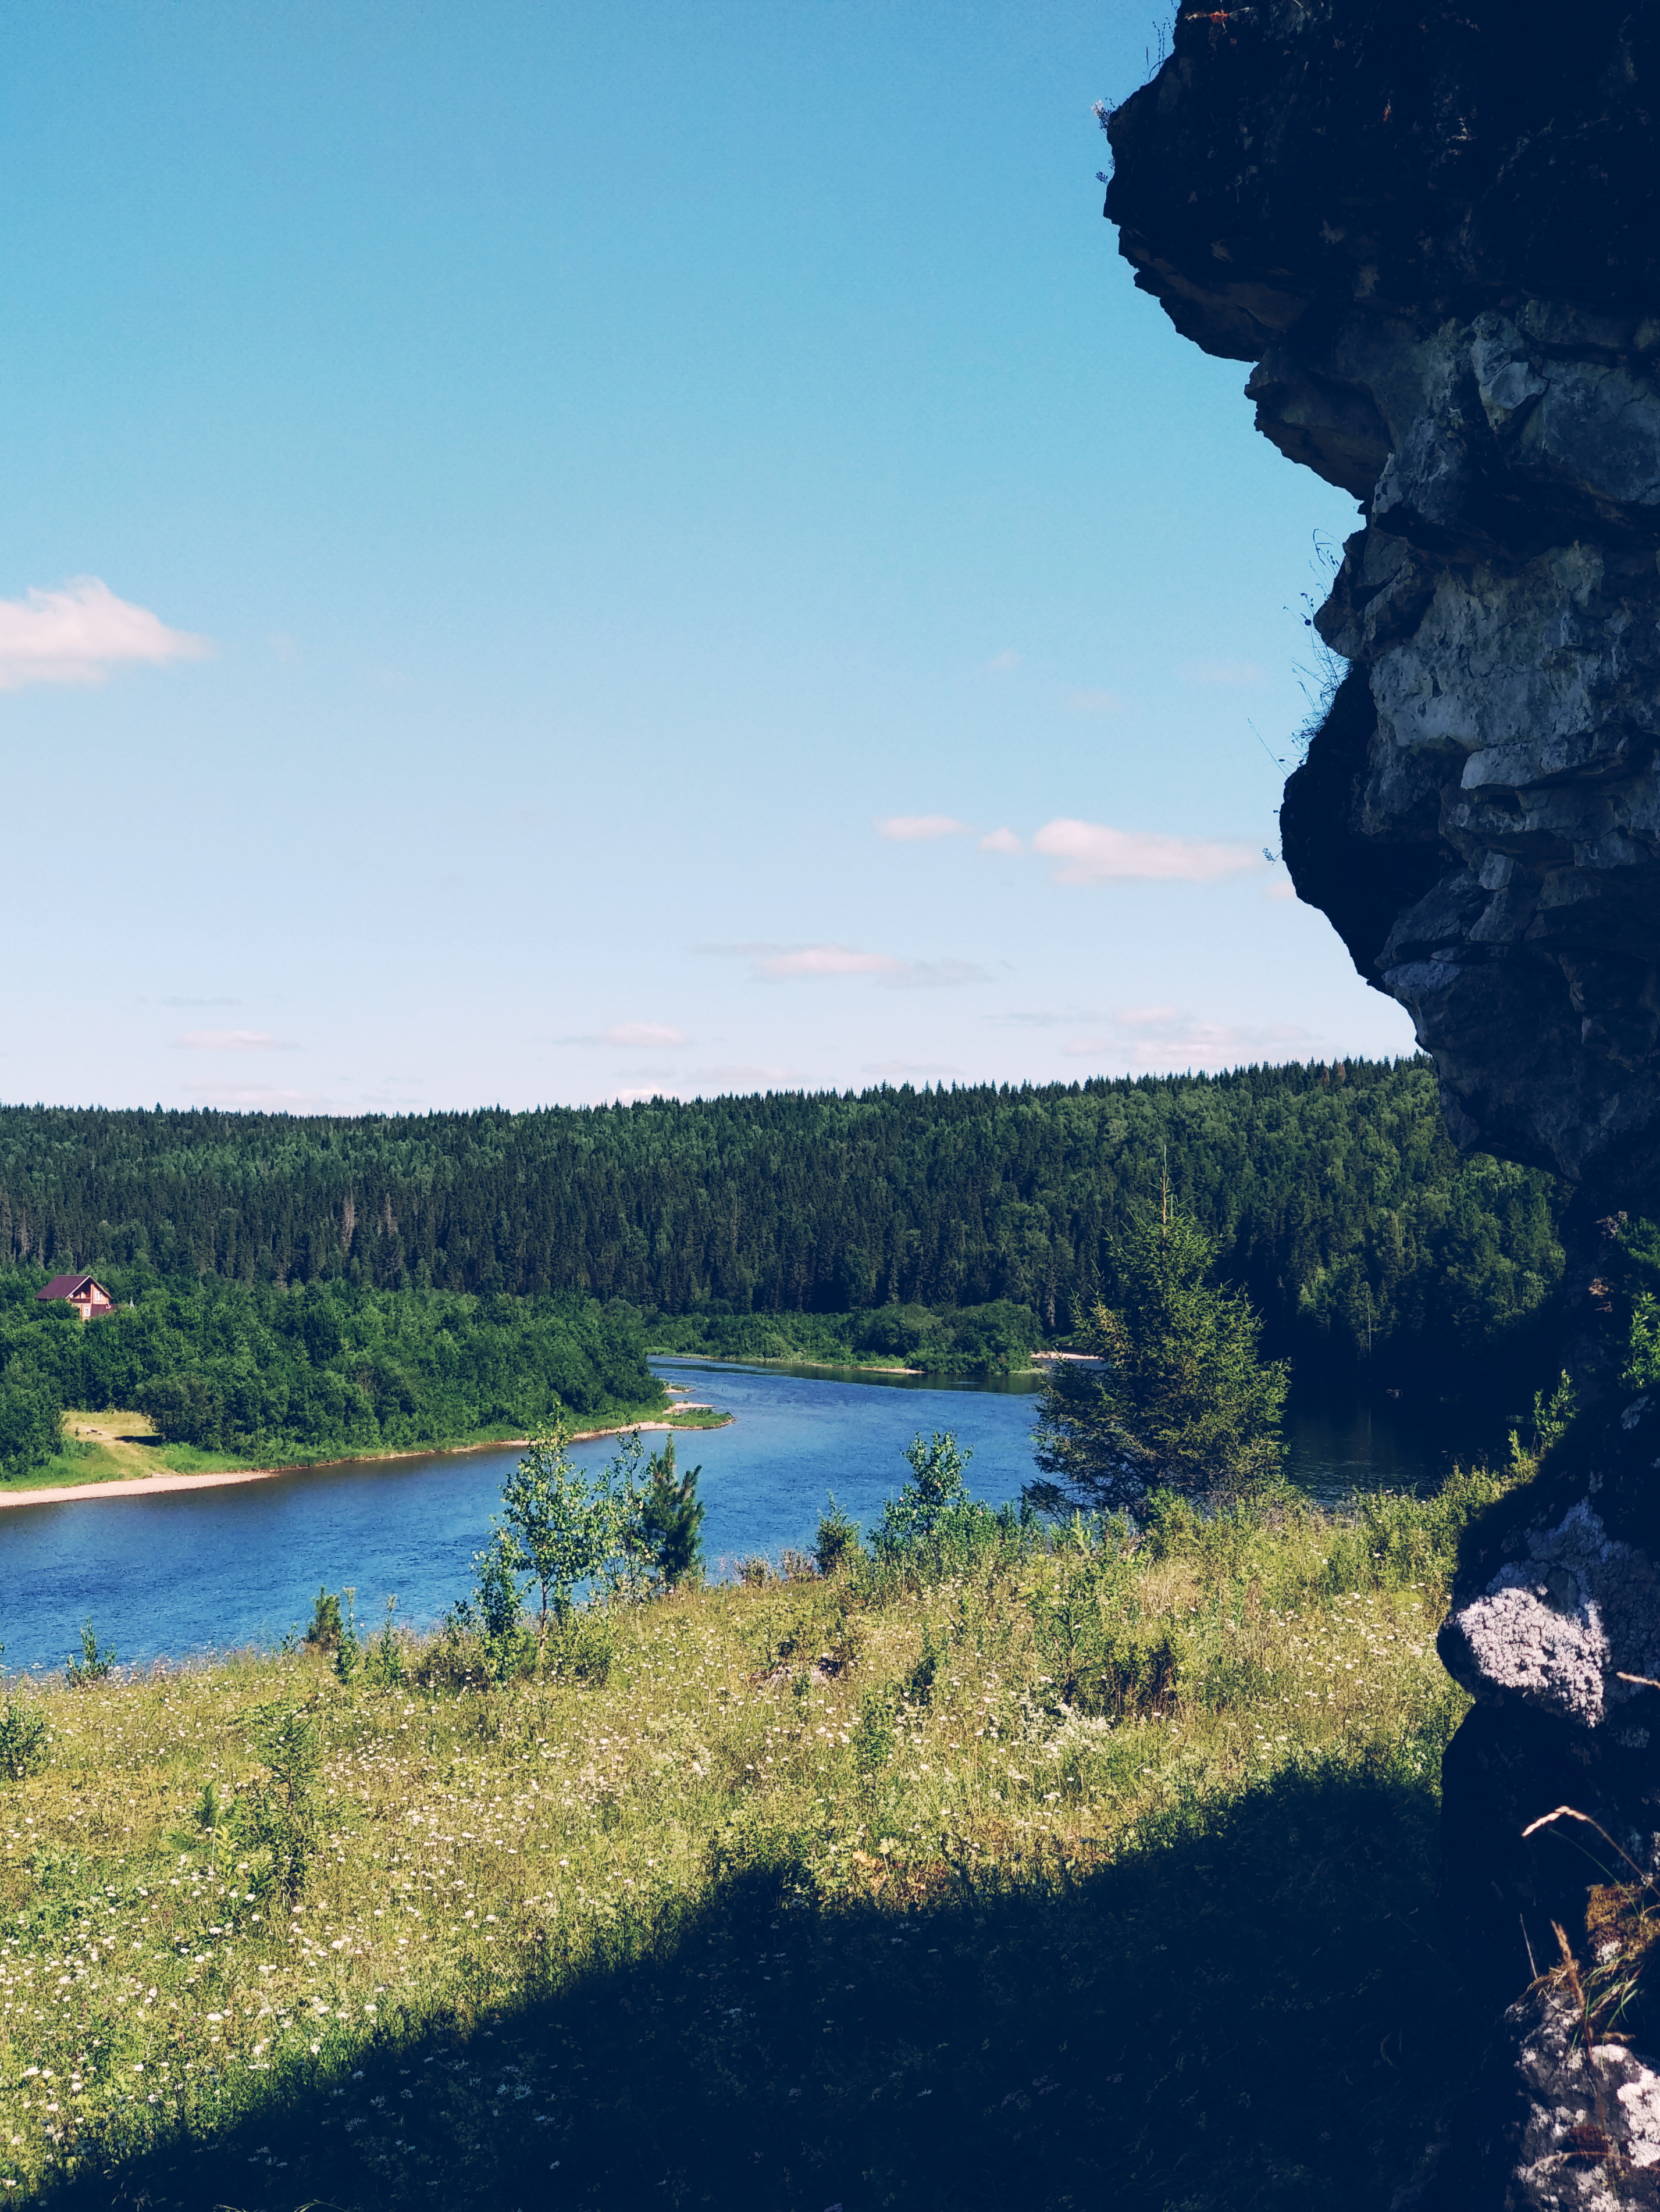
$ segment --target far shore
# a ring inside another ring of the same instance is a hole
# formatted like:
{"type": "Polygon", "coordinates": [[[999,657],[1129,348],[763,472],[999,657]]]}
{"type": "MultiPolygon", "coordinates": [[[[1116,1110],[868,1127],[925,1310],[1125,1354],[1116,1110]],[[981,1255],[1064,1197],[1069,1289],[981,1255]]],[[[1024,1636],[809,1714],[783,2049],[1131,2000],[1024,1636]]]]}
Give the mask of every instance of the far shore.
{"type": "MultiPolygon", "coordinates": [[[[532,1440],[520,1436],[453,1445],[434,1445],[403,1451],[350,1455],[335,1460],[299,1462],[267,1468],[215,1470],[193,1474],[164,1471],[143,1478],[0,1492],[0,1509],[201,1490],[259,1482],[283,1476],[400,1460],[524,1448],[532,1440]]],[[[569,1442],[580,1443],[642,1430],[695,1435],[668,1419],[656,1419],[621,1423],[570,1432],[569,1442]]],[[[707,1407],[688,1405],[675,1411],[709,1411],[707,1407]]]]}

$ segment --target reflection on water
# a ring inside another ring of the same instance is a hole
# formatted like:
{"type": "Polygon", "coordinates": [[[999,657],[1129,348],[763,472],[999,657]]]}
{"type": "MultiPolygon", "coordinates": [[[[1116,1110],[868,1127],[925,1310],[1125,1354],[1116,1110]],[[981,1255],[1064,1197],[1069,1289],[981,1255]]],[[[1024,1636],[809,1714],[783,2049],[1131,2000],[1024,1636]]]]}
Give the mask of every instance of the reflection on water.
{"type": "Polygon", "coordinates": [[[1292,1482],[1324,1504],[1340,1504],[1358,1490],[1398,1489],[1424,1495],[1438,1487],[1456,1462],[1495,1461],[1507,1456],[1507,1431],[1513,1422],[1478,1415],[1459,1407],[1414,1406],[1394,1400],[1335,1397],[1294,1389],[1287,1403],[1285,1429],[1287,1472],[1292,1482]]]}
{"type": "MultiPolygon", "coordinates": [[[[88,1616],[127,1661],[274,1641],[307,1618],[319,1585],[356,1585],[360,1614],[372,1627],[388,1594],[398,1593],[399,1620],[429,1626],[467,1589],[516,1451],[497,1449],[306,1470],[243,1487],[33,1506],[0,1512],[0,1632],[9,1665],[60,1665],[88,1616]]],[[[1015,1498],[1031,1476],[1034,1376],[961,1380],[675,1359],[654,1360],[657,1371],[737,1417],[730,1426],[679,1438],[680,1466],[702,1464],[706,1553],[712,1570],[751,1553],[808,1547],[829,1492],[866,1527],[908,1475],[902,1452],[916,1432],[951,1429],[975,1454],[967,1473],[972,1493],[994,1505],[1015,1498]]],[[[1383,1404],[1341,1406],[1299,1397],[1291,1406],[1286,1434],[1292,1479],[1323,1502],[1340,1502],[1358,1487],[1428,1488],[1452,1462],[1481,1448],[1468,1427],[1383,1404]]],[[[578,1463],[598,1466],[616,1449],[609,1439],[575,1447],[578,1463]]]]}

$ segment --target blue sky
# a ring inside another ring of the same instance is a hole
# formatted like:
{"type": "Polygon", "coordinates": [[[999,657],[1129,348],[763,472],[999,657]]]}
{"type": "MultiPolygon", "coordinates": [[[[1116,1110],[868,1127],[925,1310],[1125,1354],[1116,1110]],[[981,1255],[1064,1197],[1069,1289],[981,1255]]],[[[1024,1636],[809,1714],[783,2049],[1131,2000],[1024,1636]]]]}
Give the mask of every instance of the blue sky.
{"type": "Polygon", "coordinates": [[[1359,981],[1329,927],[1262,856],[1310,680],[1305,600],[1354,508],[1254,435],[1241,366],[1206,361],[1133,286],[1099,210],[1105,148],[1090,110],[1141,80],[1158,12],[1124,0],[537,3],[184,0],[147,9],[65,0],[12,13],[0,143],[6,191],[0,658],[15,957],[0,1030],[0,1095],[15,1100],[399,1110],[890,1081],[1021,1080],[1411,1048],[1405,1018],[1359,981]]]}

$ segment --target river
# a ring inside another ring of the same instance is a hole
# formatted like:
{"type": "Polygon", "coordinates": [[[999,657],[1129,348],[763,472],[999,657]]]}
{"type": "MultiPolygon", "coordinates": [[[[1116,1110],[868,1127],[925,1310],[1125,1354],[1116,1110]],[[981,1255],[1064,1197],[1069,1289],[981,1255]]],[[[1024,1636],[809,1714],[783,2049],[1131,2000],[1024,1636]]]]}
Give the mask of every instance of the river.
{"type": "MultiPolygon", "coordinates": [[[[307,1619],[319,1585],[356,1585],[360,1619],[372,1629],[393,1593],[400,1621],[429,1627],[472,1584],[472,1565],[517,1453],[506,1449],[319,1468],[245,1486],[17,1508],[0,1515],[0,1633],[8,1668],[60,1665],[87,1617],[125,1662],[273,1643],[307,1619]]],[[[663,1358],[654,1369],[737,1417],[727,1428],[683,1435],[677,1443],[681,1468],[702,1463],[707,1559],[716,1571],[747,1553],[807,1547],[828,1493],[866,1525],[908,1474],[900,1454],[916,1431],[950,1429],[974,1454],[967,1475],[974,1494],[994,1504],[1014,1498],[1030,1474],[1034,1383],[1027,1378],[944,1385],[937,1379],[888,1375],[849,1380],[802,1368],[754,1368],[663,1358]]],[[[1292,1478],[1326,1503],[1360,1487],[1421,1487],[1444,1471],[1453,1449],[1391,1406],[1295,1402],[1286,1425],[1292,1478]]],[[[610,1439],[575,1447],[579,1464],[601,1465],[617,1448],[610,1439]]]]}

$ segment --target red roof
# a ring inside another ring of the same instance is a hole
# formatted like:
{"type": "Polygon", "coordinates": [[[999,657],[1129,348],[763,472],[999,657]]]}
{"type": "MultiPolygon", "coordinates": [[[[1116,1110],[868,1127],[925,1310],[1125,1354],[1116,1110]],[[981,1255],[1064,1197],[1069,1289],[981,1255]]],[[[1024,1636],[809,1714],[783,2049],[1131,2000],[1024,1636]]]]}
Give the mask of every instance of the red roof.
{"type": "Polygon", "coordinates": [[[76,1298],[93,1290],[98,1291],[107,1299],[110,1294],[88,1273],[58,1275],[36,1294],[37,1302],[76,1298]]]}

